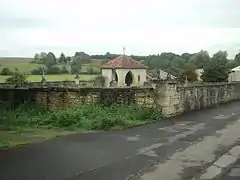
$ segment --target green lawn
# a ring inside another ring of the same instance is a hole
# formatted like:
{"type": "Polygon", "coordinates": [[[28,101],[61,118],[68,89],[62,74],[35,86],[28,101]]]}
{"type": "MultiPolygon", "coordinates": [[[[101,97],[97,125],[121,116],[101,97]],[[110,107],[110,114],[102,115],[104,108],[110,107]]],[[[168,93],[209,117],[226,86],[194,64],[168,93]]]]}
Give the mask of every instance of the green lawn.
{"type": "MultiPolygon", "coordinates": [[[[55,81],[74,81],[74,79],[75,75],[69,74],[62,74],[60,75],[46,75],[46,79],[48,82],[55,81]]],[[[29,75],[28,77],[28,81],[31,82],[40,82],[41,80],[41,75],[29,75]]],[[[80,75],[80,80],[94,80],[94,78],[98,75],[80,75]]],[[[9,77],[10,76],[1,76],[0,74],[0,83],[5,82],[5,79],[9,77]]]]}

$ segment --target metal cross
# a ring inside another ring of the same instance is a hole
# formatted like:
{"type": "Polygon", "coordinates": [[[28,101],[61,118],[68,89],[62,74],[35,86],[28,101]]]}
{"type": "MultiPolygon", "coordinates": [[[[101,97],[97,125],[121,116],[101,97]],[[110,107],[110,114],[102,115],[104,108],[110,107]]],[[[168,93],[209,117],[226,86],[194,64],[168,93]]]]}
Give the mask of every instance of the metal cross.
{"type": "Polygon", "coordinates": [[[126,49],[124,45],[123,47],[123,53],[125,56],[125,54],[126,49]]]}

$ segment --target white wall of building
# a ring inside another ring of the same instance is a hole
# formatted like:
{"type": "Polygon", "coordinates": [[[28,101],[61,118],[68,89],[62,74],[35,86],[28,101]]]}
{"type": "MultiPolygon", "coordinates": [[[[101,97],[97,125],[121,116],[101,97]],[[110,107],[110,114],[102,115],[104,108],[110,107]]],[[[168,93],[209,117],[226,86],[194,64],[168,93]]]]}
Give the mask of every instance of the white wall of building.
{"type": "MultiPolygon", "coordinates": [[[[142,86],[147,80],[147,76],[146,69],[116,69],[116,73],[118,77],[118,85],[119,87],[123,87],[126,86],[125,82],[125,78],[128,72],[130,71],[132,73],[133,77],[133,81],[132,86],[142,86]],[[140,76],[140,80],[138,83],[138,76],[140,76]]],[[[109,87],[114,75],[111,73],[113,73],[112,69],[102,69],[102,75],[106,77],[106,86],[109,87]]]]}
{"type": "Polygon", "coordinates": [[[240,66],[238,66],[232,69],[230,75],[229,73],[228,81],[231,82],[235,82],[240,81],[240,66]]]}
{"type": "Polygon", "coordinates": [[[105,78],[105,86],[108,87],[110,86],[110,82],[111,82],[113,78],[112,69],[102,69],[102,76],[106,77],[105,78]]]}
{"type": "Polygon", "coordinates": [[[240,81],[240,71],[234,71],[230,73],[228,79],[229,82],[235,82],[240,81]]]}

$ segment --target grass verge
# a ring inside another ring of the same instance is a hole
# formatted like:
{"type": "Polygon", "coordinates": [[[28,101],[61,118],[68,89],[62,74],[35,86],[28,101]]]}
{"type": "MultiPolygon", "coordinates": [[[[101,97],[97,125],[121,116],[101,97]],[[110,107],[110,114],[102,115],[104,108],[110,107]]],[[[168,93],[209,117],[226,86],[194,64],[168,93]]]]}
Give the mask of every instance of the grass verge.
{"type": "Polygon", "coordinates": [[[0,108],[0,112],[3,116],[0,116],[0,147],[11,147],[17,145],[29,143],[43,140],[55,137],[60,135],[64,135],[81,131],[104,131],[122,129],[155,121],[161,119],[161,113],[157,110],[153,108],[141,107],[134,105],[114,105],[108,106],[101,104],[82,104],[62,109],[46,110],[31,104],[24,104],[14,108],[8,105],[2,106],[0,108]]]}
{"type": "Polygon", "coordinates": [[[57,129],[34,128],[20,127],[19,128],[5,129],[0,129],[0,148],[8,148],[17,146],[31,143],[38,142],[56,137],[61,136],[67,135],[73,133],[72,131],[63,130],[57,129]]]}

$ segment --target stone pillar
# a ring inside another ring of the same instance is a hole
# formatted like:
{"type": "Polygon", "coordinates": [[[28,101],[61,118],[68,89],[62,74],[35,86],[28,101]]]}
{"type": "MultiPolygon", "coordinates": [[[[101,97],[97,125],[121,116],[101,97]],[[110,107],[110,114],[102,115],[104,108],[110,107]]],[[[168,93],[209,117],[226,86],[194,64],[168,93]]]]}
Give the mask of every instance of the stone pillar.
{"type": "Polygon", "coordinates": [[[156,89],[155,89],[157,96],[156,102],[156,106],[159,108],[161,108],[162,114],[167,117],[170,117],[179,114],[180,108],[180,95],[177,90],[177,83],[174,81],[168,81],[154,80],[154,82],[156,85],[156,89]]]}

